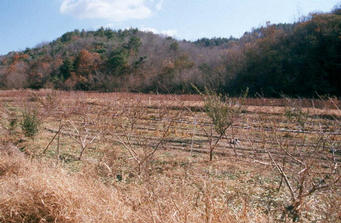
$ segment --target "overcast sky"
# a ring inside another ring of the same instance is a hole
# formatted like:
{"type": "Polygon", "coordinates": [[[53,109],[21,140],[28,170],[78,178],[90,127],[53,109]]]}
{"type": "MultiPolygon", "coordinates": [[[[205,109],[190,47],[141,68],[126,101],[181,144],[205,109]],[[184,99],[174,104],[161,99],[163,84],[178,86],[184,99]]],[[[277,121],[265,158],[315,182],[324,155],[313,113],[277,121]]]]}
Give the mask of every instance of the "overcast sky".
{"type": "Polygon", "coordinates": [[[102,26],[114,29],[137,28],[144,30],[173,36],[178,39],[194,40],[204,37],[240,37],[244,32],[263,25],[268,21],[272,23],[285,23],[297,21],[300,17],[312,12],[320,11],[325,12],[331,10],[341,0],[0,0],[0,55],[5,54],[11,51],[23,50],[28,47],[32,48],[40,43],[54,40],[66,32],[76,29],[95,30],[102,26]]]}

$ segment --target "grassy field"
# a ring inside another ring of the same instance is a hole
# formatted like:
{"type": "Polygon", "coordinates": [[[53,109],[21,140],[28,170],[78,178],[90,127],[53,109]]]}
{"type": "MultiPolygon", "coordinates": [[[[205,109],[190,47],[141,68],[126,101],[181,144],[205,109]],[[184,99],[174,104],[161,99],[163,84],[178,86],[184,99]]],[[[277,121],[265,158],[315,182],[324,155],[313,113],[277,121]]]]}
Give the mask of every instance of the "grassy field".
{"type": "Polygon", "coordinates": [[[157,95],[122,93],[66,92],[45,90],[39,91],[0,91],[1,138],[0,179],[0,222],[203,222],[341,222],[341,174],[340,170],[341,156],[341,101],[332,98],[316,100],[304,99],[270,99],[230,98],[223,101],[216,95],[157,95]]]}

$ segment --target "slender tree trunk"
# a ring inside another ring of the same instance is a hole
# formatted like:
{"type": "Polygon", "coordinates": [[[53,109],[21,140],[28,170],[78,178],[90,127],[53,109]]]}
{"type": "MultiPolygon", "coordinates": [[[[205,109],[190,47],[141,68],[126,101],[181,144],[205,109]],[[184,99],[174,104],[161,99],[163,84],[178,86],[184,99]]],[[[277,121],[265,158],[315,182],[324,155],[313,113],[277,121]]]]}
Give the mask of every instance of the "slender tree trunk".
{"type": "Polygon", "coordinates": [[[210,149],[210,161],[214,160],[213,159],[213,149],[214,148],[210,149]]]}
{"type": "Polygon", "coordinates": [[[78,158],[78,160],[81,160],[83,154],[86,148],[87,147],[82,147],[80,154],[78,158]]]}

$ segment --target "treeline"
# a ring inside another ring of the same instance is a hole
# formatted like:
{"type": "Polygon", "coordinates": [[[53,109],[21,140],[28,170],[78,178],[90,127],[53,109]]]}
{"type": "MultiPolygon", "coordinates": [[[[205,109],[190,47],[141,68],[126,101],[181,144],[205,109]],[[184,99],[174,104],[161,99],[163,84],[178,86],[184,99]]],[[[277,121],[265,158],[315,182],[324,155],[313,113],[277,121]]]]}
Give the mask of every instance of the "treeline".
{"type": "Polygon", "coordinates": [[[200,89],[207,87],[222,93],[232,95],[238,95],[248,87],[251,96],[260,95],[268,97],[292,96],[313,97],[320,95],[330,95],[341,96],[341,9],[336,9],[329,13],[312,14],[293,24],[269,24],[246,33],[240,38],[204,38],[193,42],[176,40],[172,38],[144,32],[134,29],[116,31],[108,29],[101,28],[96,31],[75,31],[66,33],[56,40],[50,43],[42,44],[32,49],[27,49],[21,52],[12,52],[7,55],[0,57],[0,88],[4,89],[15,88],[52,88],[70,90],[120,91],[170,93],[194,93],[193,84],[200,89]]]}
{"type": "Polygon", "coordinates": [[[298,23],[289,25],[269,25],[253,32],[249,34],[252,40],[249,43],[241,45],[241,49],[234,53],[229,53],[230,60],[226,61],[227,70],[226,77],[222,91],[234,94],[240,92],[240,89],[248,87],[252,95],[258,93],[265,96],[276,97],[284,95],[310,97],[321,95],[332,95],[341,96],[341,10],[334,10],[334,13],[324,14],[313,14],[298,23]]]}

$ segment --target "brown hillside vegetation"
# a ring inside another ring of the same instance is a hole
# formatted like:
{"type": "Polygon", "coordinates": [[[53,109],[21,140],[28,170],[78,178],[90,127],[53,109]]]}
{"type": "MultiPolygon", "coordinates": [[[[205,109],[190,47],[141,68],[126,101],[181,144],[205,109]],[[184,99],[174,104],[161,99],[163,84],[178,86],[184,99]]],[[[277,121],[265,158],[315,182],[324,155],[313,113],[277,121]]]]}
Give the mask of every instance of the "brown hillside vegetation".
{"type": "Polygon", "coordinates": [[[312,13],[293,23],[267,24],[244,33],[240,38],[203,38],[196,41],[177,40],[173,38],[140,31],[136,29],[114,30],[101,28],[95,31],[75,30],[64,34],[50,43],[41,44],[34,48],[18,52],[11,52],[6,55],[0,56],[0,90],[26,88],[37,89],[48,88],[64,90],[76,90],[110,92],[134,92],[175,94],[196,93],[193,84],[203,91],[207,87],[225,95],[239,96],[245,89],[249,89],[249,95],[253,97],[262,96],[279,98],[283,96],[317,98],[321,96],[341,96],[341,59],[340,55],[341,47],[340,29],[341,24],[340,5],[328,13],[312,13]]]}
{"type": "Polygon", "coordinates": [[[322,100],[294,99],[272,99],[224,98],[211,92],[201,95],[155,95],[124,93],[71,92],[45,90],[35,91],[0,91],[0,222],[178,222],[212,223],[221,222],[341,222],[341,174],[340,170],[341,154],[340,101],[333,98],[322,100]]]}

